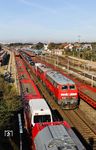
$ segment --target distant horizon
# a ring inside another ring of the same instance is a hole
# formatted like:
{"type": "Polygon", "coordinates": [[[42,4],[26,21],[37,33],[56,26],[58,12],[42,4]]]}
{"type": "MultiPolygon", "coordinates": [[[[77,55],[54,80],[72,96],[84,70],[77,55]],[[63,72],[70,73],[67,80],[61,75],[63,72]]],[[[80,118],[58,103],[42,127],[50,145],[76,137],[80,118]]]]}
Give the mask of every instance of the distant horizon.
{"type": "Polygon", "coordinates": [[[55,43],[63,43],[61,44],[66,43],[96,43],[96,41],[79,41],[81,42],[77,41],[72,42],[68,41],[59,42],[53,41],[48,42],[50,43],[41,41],[33,42],[30,41],[28,42],[20,41],[22,42],[18,41],[20,42],[16,41],[17,42],[14,41],[12,42],[0,42],[0,44],[9,44],[13,43],[13,44],[17,43],[18,45],[18,43],[25,44],[35,44],[39,43],[39,42],[44,44],[55,43]]]}
{"type": "Polygon", "coordinates": [[[58,40],[49,40],[51,41],[47,40],[37,40],[33,41],[29,40],[0,40],[0,43],[33,43],[33,44],[41,42],[42,43],[77,43],[75,42],[81,43],[85,42],[85,43],[89,42],[88,43],[92,42],[96,42],[96,40],[72,40],[74,41],[68,40],[60,40],[62,41],[58,40]]]}
{"type": "Polygon", "coordinates": [[[80,40],[82,42],[96,41],[96,1],[94,0],[89,1],[87,0],[58,0],[27,0],[8,0],[10,1],[2,0],[0,4],[1,8],[0,9],[0,41],[4,43],[21,42],[29,42],[31,41],[35,43],[40,41],[49,43],[52,42],[64,42],[62,41],[71,42],[75,42],[80,40]]]}

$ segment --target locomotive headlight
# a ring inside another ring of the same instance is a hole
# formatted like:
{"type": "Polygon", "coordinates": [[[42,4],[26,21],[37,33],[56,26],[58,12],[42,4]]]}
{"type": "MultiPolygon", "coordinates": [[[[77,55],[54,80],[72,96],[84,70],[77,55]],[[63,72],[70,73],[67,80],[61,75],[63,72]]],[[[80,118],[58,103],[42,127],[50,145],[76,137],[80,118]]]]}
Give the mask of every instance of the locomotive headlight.
{"type": "Polygon", "coordinates": [[[61,96],[68,96],[68,93],[61,93],[61,96]]]}
{"type": "Polygon", "coordinates": [[[77,96],[77,93],[70,93],[70,96],[77,96]]]}

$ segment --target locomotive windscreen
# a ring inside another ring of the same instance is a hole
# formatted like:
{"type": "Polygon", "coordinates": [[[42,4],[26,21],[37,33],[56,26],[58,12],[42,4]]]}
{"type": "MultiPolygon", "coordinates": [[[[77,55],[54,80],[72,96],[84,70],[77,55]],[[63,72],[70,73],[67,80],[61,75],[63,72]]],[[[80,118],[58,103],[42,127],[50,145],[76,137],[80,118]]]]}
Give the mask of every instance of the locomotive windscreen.
{"type": "Polygon", "coordinates": [[[51,122],[51,116],[49,115],[36,115],[38,116],[34,116],[34,123],[45,122],[51,122]]]}

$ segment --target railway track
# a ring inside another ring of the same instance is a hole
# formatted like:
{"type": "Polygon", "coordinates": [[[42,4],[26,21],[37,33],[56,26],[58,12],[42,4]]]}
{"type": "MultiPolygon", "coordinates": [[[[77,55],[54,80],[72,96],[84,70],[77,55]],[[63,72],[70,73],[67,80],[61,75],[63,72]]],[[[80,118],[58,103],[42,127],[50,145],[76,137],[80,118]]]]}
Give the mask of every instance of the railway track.
{"type": "Polygon", "coordinates": [[[41,60],[40,57],[37,57],[36,56],[35,60],[36,62],[36,58],[37,58],[38,61],[47,65],[58,71],[62,74],[63,74],[74,81],[76,84],[78,88],[80,97],[81,98],[85,101],[95,109],[96,109],[96,97],[95,99],[96,95],[96,88],[94,88],[88,85],[89,84],[85,84],[84,85],[85,81],[82,77],[82,76],[79,78],[78,79],[79,74],[75,75],[75,72],[73,75],[73,71],[70,70],[70,73],[69,71],[65,69],[66,70],[61,69],[63,68],[59,66],[54,66],[52,62],[49,61],[48,63],[46,60],[41,60]],[[93,98],[92,94],[93,95],[94,95],[94,100],[93,98]],[[84,91],[82,91],[83,88],[84,91]],[[91,94],[89,94],[90,92],[91,94]],[[89,90],[89,93],[88,92],[89,90]]]}
{"type": "Polygon", "coordinates": [[[96,128],[93,126],[92,125],[88,119],[86,119],[86,118],[80,109],[76,110],[71,110],[67,113],[65,110],[66,115],[70,120],[74,126],[76,130],[78,130],[85,140],[86,140],[90,147],[91,149],[93,147],[94,150],[96,149],[96,128]],[[93,142],[94,143],[91,143],[91,139],[93,142]]]}
{"type": "Polygon", "coordinates": [[[42,94],[45,98],[51,107],[53,109],[58,111],[64,120],[66,120],[71,126],[78,134],[77,134],[81,140],[88,150],[92,150],[90,149],[96,150],[96,130],[94,126],[94,125],[91,124],[90,121],[87,120],[84,115],[80,109],[73,110],[67,111],[69,110],[62,110],[58,104],[57,106],[57,104],[54,100],[52,96],[51,97],[48,91],[44,85],[42,83],[36,76],[33,72],[32,67],[29,68],[29,66],[27,62],[26,63],[27,67],[29,72],[31,76],[34,80],[35,83],[38,87],[42,94]]]}
{"type": "MultiPolygon", "coordinates": [[[[92,68],[87,66],[84,64],[80,63],[76,61],[75,63],[75,61],[70,59],[69,57],[64,59],[64,58],[60,57],[58,60],[58,63],[59,65],[67,67],[68,65],[68,60],[70,60],[69,63],[70,61],[69,69],[70,69],[79,74],[83,76],[87,79],[91,79],[91,80],[96,81],[96,77],[95,72],[96,70],[92,69],[92,68]]],[[[89,82],[87,81],[88,82],[84,81],[89,84],[90,84],[90,81],[89,82]]],[[[55,61],[57,59],[55,55],[55,61]]],[[[96,83],[94,82],[95,87],[96,85],[96,83]]],[[[53,57],[54,59],[54,56],[53,57]]]]}
{"type": "Polygon", "coordinates": [[[95,127],[96,125],[96,110],[94,109],[84,101],[82,99],[80,102],[80,108],[82,111],[86,116],[92,123],[95,127]]]}
{"type": "MultiPolygon", "coordinates": [[[[48,56],[46,56],[46,60],[44,56],[43,55],[42,59],[44,60],[44,58],[47,62],[47,60],[53,64],[56,64],[62,67],[68,68],[68,70],[72,70],[72,71],[77,73],[78,74],[82,76],[82,79],[84,76],[84,79],[86,83],[90,84],[91,81],[87,80],[89,81],[86,81],[85,79],[90,79],[91,80],[93,78],[93,81],[96,81],[96,76],[94,75],[92,76],[90,73],[90,72],[86,71],[90,69],[88,68],[85,69],[85,66],[83,66],[79,64],[74,63],[73,61],[68,58],[64,58],[55,56],[51,56],[51,58],[48,56]]],[[[89,70],[91,71],[91,69],[89,70]]],[[[94,83],[95,85],[95,82],[94,83]]]]}

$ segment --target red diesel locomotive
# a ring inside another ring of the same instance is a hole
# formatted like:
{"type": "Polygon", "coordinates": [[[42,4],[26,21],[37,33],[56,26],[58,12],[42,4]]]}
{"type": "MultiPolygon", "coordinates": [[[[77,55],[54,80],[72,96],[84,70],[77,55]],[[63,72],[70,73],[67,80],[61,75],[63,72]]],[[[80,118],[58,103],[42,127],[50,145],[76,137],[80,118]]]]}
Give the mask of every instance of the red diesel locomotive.
{"type": "Polygon", "coordinates": [[[85,150],[85,148],[73,131],[70,127],[68,123],[65,121],[61,122],[45,123],[39,124],[35,124],[34,128],[33,126],[32,134],[33,146],[33,150],[85,150]]]}
{"type": "Polygon", "coordinates": [[[48,67],[43,64],[41,64],[37,66],[36,73],[37,75],[43,82],[49,90],[51,94],[52,94],[54,98],[57,102],[58,104],[62,106],[62,108],[67,109],[72,109],[77,107],[78,105],[78,90],[76,86],[75,82],[74,82],[58,72],[53,70],[52,69],[48,67]]]}

